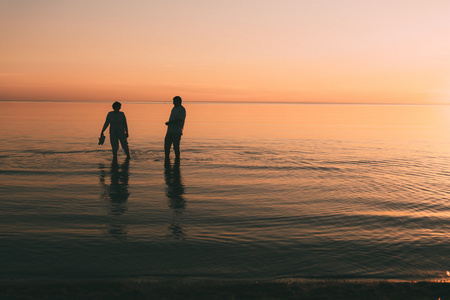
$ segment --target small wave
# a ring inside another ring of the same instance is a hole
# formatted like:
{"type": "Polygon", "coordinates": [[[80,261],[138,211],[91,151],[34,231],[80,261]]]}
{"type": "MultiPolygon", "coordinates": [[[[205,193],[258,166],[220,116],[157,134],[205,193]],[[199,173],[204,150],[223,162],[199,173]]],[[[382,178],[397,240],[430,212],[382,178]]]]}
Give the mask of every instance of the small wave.
{"type": "Polygon", "coordinates": [[[72,169],[68,170],[66,169],[54,170],[56,169],[48,170],[25,170],[13,169],[11,170],[0,170],[0,174],[3,175],[22,175],[26,176],[37,175],[53,175],[51,176],[60,175],[67,176],[80,175],[90,175],[98,173],[94,170],[76,170],[72,169]]]}
{"type": "Polygon", "coordinates": [[[348,161],[340,161],[335,163],[343,164],[360,165],[381,165],[390,163],[388,161],[372,160],[350,160],[348,161]]]}
{"type": "Polygon", "coordinates": [[[96,153],[109,151],[111,150],[100,149],[102,150],[70,150],[64,151],[60,150],[56,151],[48,150],[21,150],[20,153],[39,154],[45,155],[60,154],[81,154],[96,153]]]}
{"type": "Polygon", "coordinates": [[[283,170],[287,171],[294,170],[306,170],[327,171],[341,171],[341,168],[337,167],[321,166],[299,166],[287,165],[283,166],[277,165],[264,165],[260,166],[250,165],[225,165],[227,164],[219,165],[215,164],[216,167],[226,167],[240,169],[261,170],[283,170]]]}

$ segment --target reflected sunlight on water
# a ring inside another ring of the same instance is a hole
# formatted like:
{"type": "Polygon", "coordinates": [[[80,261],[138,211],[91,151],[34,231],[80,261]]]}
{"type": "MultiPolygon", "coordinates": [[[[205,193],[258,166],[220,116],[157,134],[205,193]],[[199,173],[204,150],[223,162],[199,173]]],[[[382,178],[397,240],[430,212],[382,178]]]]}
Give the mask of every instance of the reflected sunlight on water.
{"type": "Polygon", "coordinates": [[[110,103],[34,103],[0,102],[4,116],[0,121],[4,133],[0,138],[3,144],[0,197],[2,206],[0,225],[2,238],[0,278],[82,278],[87,276],[99,278],[153,276],[166,278],[176,276],[234,278],[278,278],[282,277],[325,278],[433,279],[443,277],[448,269],[450,210],[448,203],[450,187],[450,144],[449,125],[450,107],[442,106],[249,104],[185,103],[187,118],[182,144],[182,165],[165,165],[162,145],[171,104],[142,104],[122,103],[130,129],[131,161],[127,162],[121,152],[117,162],[112,161],[108,140],[102,147],[96,143],[110,103]]]}

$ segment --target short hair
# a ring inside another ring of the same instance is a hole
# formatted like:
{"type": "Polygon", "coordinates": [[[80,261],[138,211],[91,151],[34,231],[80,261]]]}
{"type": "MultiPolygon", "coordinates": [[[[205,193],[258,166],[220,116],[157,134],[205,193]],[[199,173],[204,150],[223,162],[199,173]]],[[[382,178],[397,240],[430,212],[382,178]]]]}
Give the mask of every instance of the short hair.
{"type": "Polygon", "coordinates": [[[175,96],[173,99],[173,101],[179,101],[181,104],[182,100],[180,96],[175,96]]]}
{"type": "Polygon", "coordinates": [[[112,107],[115,111],[117,109],[115,108],[120,109],[121,107],[121,103],[116,101],[116,103],[115,101],[112,105],[112,107]]]}

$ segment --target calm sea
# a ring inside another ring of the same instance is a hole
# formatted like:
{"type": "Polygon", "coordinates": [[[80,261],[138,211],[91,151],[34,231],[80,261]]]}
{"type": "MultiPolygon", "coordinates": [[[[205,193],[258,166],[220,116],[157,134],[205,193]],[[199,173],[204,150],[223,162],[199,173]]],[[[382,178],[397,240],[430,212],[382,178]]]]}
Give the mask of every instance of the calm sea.
{"type": "Polygon", "coordinates": [[[98,137],[111,103],[0,102],[0,143],[0,279],[105,278],[213,278],[218,279],[335,278],[430,280],[447,278],[450,262],[450,106],[258,104],[184,103],[187,113],[180,165],[164,166],[163,140],[172,103],[123,103],[122,108],[128,119],[132,160],[127,162],[121,149],[117,163],[112,160],[108,136],[104,146],[97,145],[98,137]]]}

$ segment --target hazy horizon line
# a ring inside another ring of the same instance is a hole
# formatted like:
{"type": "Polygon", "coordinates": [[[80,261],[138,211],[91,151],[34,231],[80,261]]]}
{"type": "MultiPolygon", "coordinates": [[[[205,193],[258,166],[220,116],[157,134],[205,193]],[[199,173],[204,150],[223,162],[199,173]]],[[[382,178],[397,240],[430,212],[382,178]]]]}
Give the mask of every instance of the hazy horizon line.
{"type": "MultiPolygon", "coordinates": [[[[300,101],[222,101],[216,101],[212,100],[206,101],[202,100],[188,101],[184,100],[183,103],[198,104],[271,104],[283,104],[285,105],[289,104],[306,105],[390,105],[397,106],[406,105],[429,106],[450,105],[450,103],[423,103],[387,102],[322,102],[300,101]]],[[[10,100],[0,99],[0,102],[17,102],[48,103],[111,103],[115,101],[121,101],[122,103],[139,104],[158,104],[171,103],[172,100],[111,100],[35,100],[10,100]]]]}

